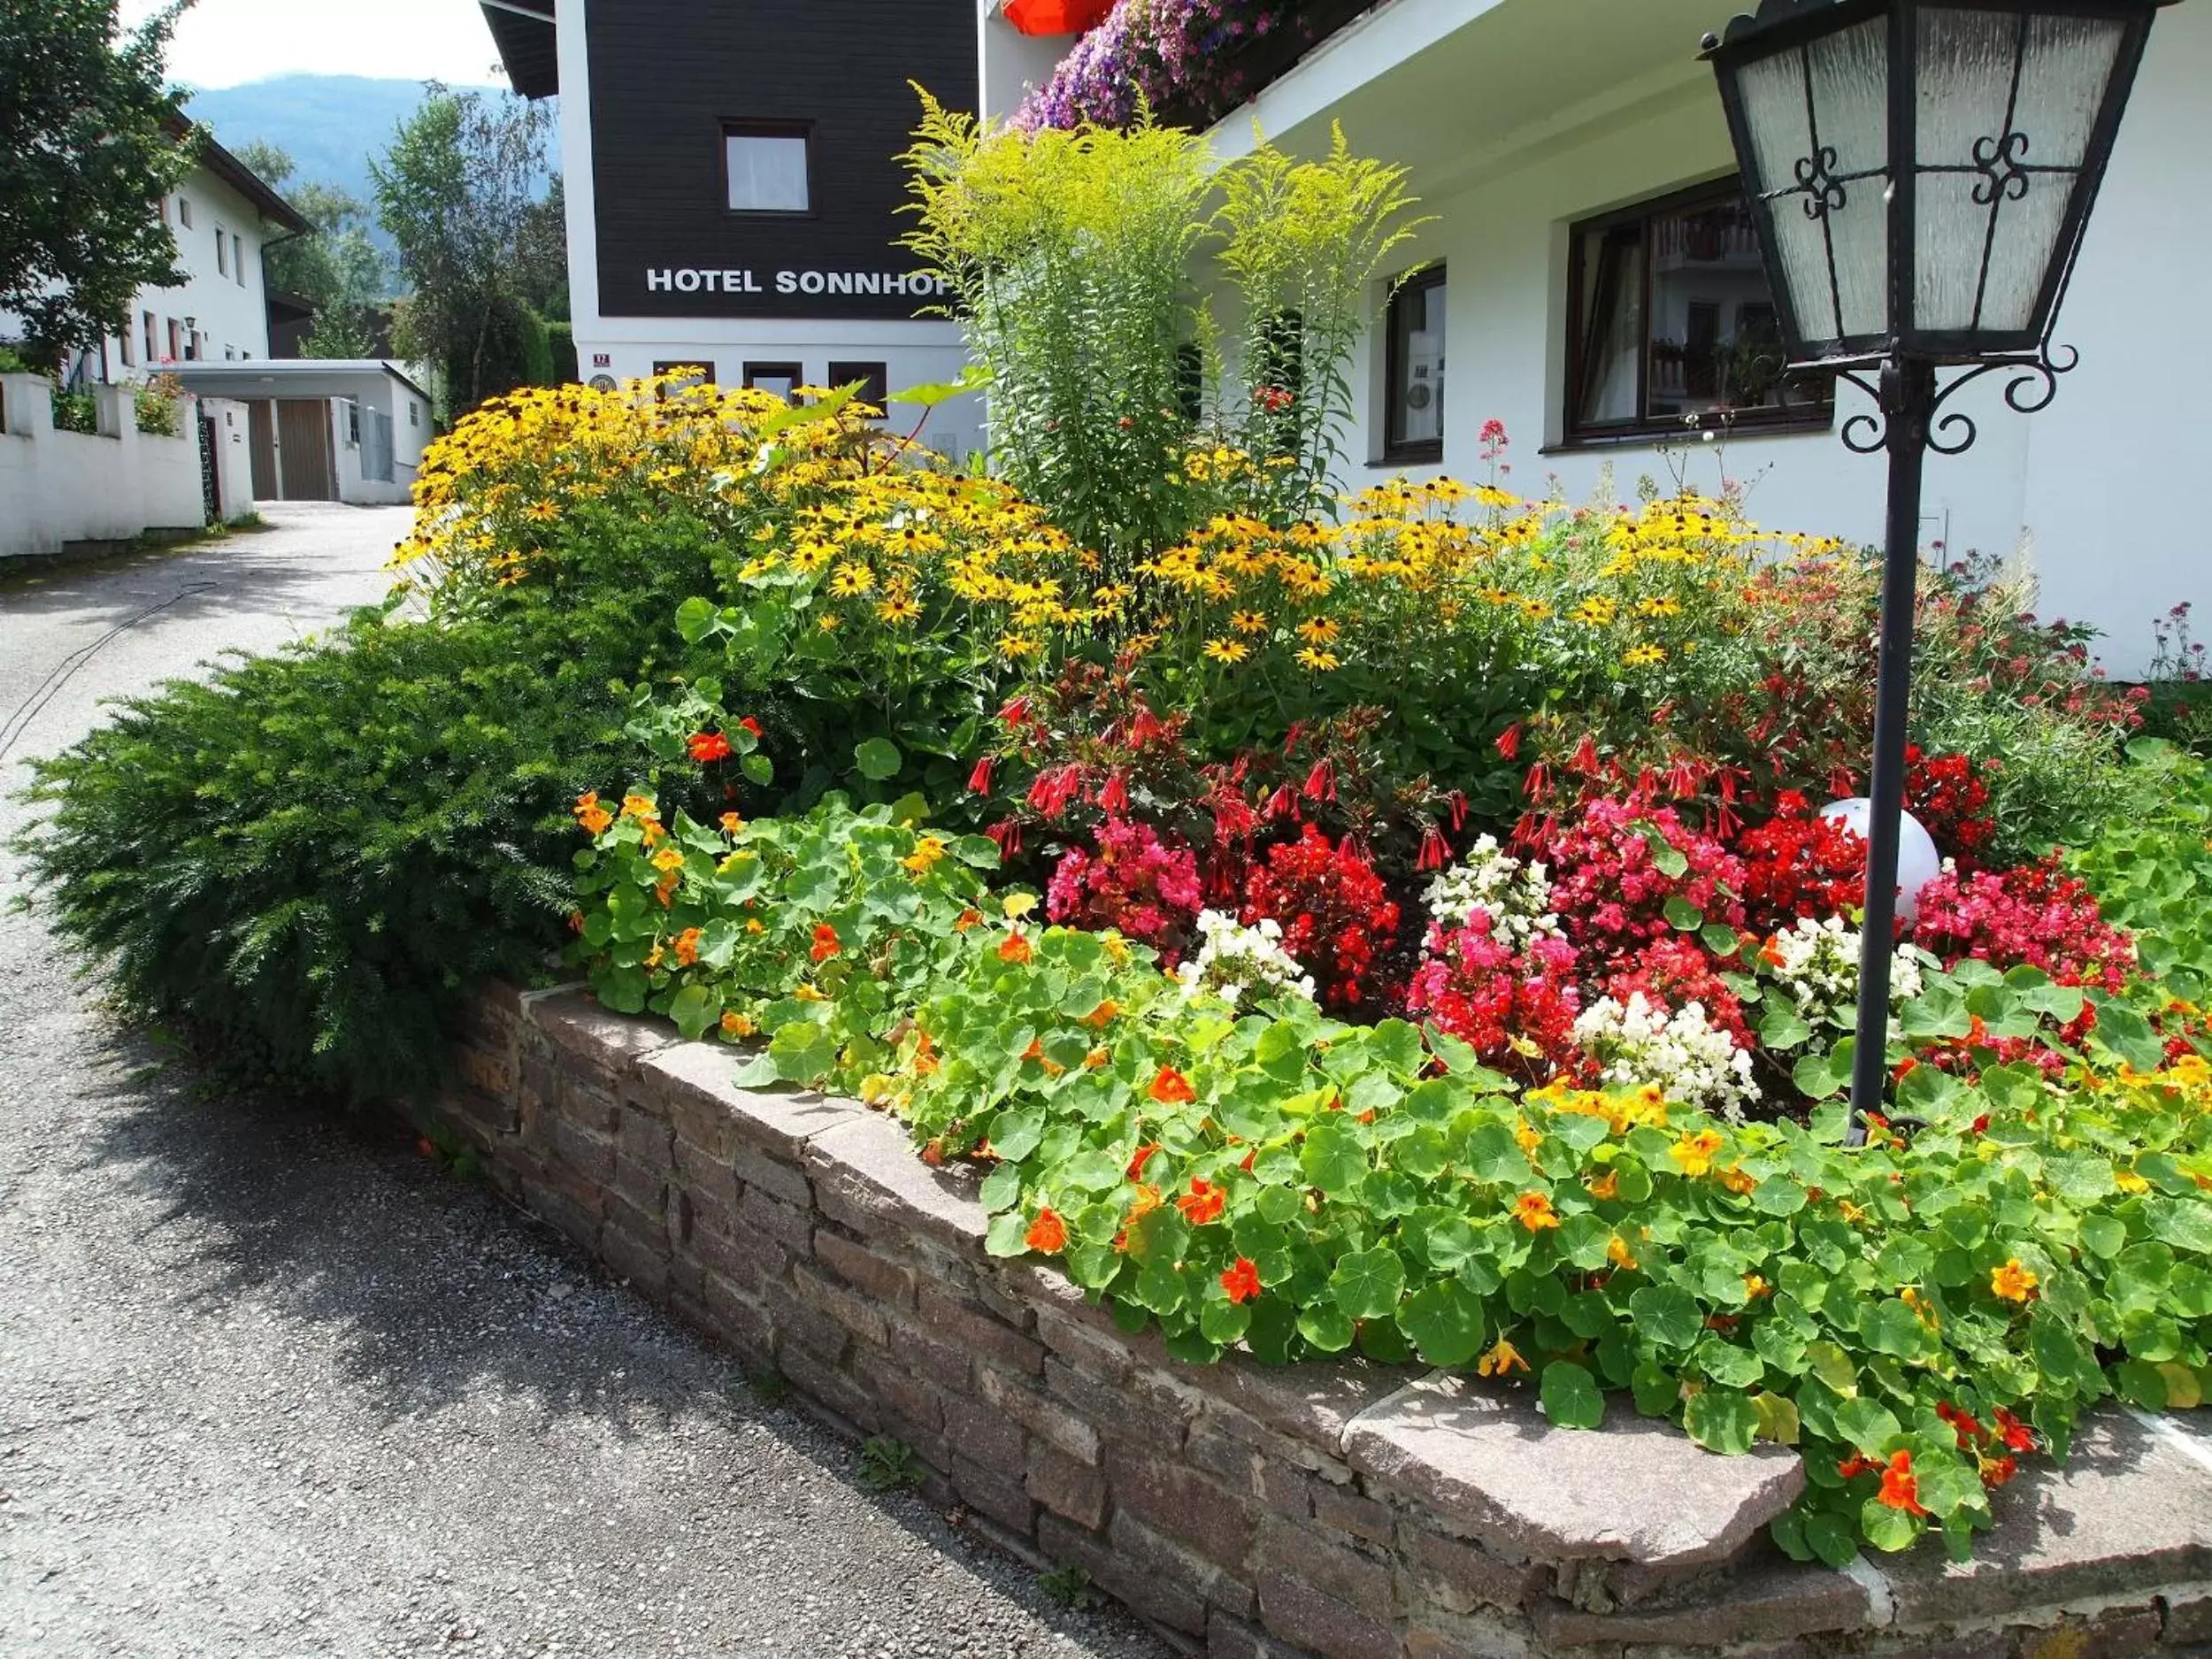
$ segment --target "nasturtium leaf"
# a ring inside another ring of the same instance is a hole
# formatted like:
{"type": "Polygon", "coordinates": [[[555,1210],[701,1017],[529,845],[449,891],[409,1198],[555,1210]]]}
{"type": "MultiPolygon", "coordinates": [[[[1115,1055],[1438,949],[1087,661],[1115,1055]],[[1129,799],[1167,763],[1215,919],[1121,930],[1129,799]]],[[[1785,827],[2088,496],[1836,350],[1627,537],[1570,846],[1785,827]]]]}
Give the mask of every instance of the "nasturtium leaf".
{"type": "Polygon", "coordinates": [[[1703,1328],[1703,1316],[1696,1301],[1686,1293],[1670,1286],[1647,1286],[1639,1288],[1629,1297],[1629,1314],[1640,1334],[1661,1347],[1688,1349],[1696,1342],[1703,1328]]]}
{"type": "Polygon", "coordinates": [[[1655,830],[1647,833],[1644,837],[1655,866],[1663,874],[1672,879],[1678,879],[1688,872],[1688,861],[1686,855],[1668,842],[1655,830]]]}
{"type": "Polygon", "coordinates": [[[1579,1152],[1586,1152],[1606,1140],[1610,1130],[1606,1119],[1593,1114],[1575,1113],[1560,1113],[1553,1116],[1546,1125],[1547,1132],[1579,1152]]]}
{"type": "Polygon", "coordinates": [[[1328,1291],[1347,1317],[1355,1320],[1379,1318],[1396,1309],[1405,1286],[1404,1263],[1394,1250],[1384,1245],[1366,1250],[1351,1252],[1340,1258],[1328,1282],[1328,1291]]]}
{"type": "Polygon", "coordinates": [[[2040,1309],[2031,1321],[2029,1333],[2030,1353],[2048,1386],[2061,1397],[2071,1391],[2078,1380],[2086,1380],[2095,1369],[2075,1335],[2060,1318],[2040,1309]]]}
{"type": "Polygon", "coordinates": [[[2169,1403],[2166,1381],[2159,1367],[2139,1359],[2130,1358],[2112,1369],[2118,1394],[2130,1403],[2152,1410],[2165,1410],[2169,1403]]]}
{"type": "Polygon", "coordinates": [[[808,1021],[788,1024],[777,1030],[767,1050],[781,1079],[799,1083],[811,1083],[828,1071],[834,1061],[837,1045],[832,1034],[819,1024],[808,1021]]]}
{"type": "Polygon", "coordinates": [[[1803,1209],[1807,1202],[1805,1191],[1801,1184],[1789,1177],[1777,1175],[1761,1179],[1750,1194],[1753,1206],[1763,1213],[1777,1216],[1790,1216],[1803,1209]]]}
{"type": "Polygon", "coordinates": [[[1750,1451],[1760,1426],[1760,1415],[1748,1396],[1738,1389],[1717,1386],[1705,1388],[1689,1398],[1684,1408],[1684,1428],[1693,1440],[1709,1450],[1729,1455],[1739,1455],[1750,1451]]]}
{"type": "Polygon", "coordinates": [[[1886,1456],[1893,1442],[1901,1435],[1901,1427],[1895,1415],[1886,1407],[1868,1398],[1849,1398],[1837,1405],[1834,1411],[1835,1431],[1863,1455],[1871,1457],[1886,1456]]]}
{"type": "Polygon", "coordinates": [[[1250,1304],[1232,1302],[1224,1297],[1209,1297],[1200,1303],[1199,1329],[1206,1341],[1225,1347],[1241,1340],[1251,1324],[1253,1311],[1250,1304]]]}
{"type": "Polygon", "coordinates": [[[1784,1006],[1772,1009],[1761,1021],[1758,1026],[1758,1034],[1761,1044],[1769,1048],[1793,1048],[1809,1040],[1812,1034],[1811,1028],[1793,1009],[1784,1006]]]}
{"type": "Polygon", "coordinates": [[[1768,1391],[1751,1394],[1750,1402],[1758,1417],[1757,1438],[1784,1445],[1797,1445],[1801,1438],[1801,1418],[1796,1404],[1787,1396],[1768,1391]]]}
{"type": "Polygon", "coordinates": [[[2114,1189],[2113,1168],[2106,1158],[2090,1156],[2052,1155],[2044,1158],[2044,1177],[2062,1198],[2075,1207],[2085,1207],[2109,1194],[2114,1189]]]}
{"type": "Polygon", "coordinates": [[[862,741],[854,749],[855,766],[863,776],[873,781],[882,781],[896,776],[904,764],[904,757],[898,746],[887,738],[876,737],[862,741]]]}
{"type": "Polygon", "coordinates": [[[781,1080],[781,1075],[774,1057],[764,1050],[754,1056],[737,1070],[733,1080],[741,1088],[756,1089],[771,1086],[781,1080]]]}
{"type": "Polygon", "coordinates": [[[1297,1333],[1316,1349],[1325,1353],[1340,1352],[1350,1345],[1355,1333],[1354,1321],[1333,1302],[1317,1302],[1299,1311],[1295,1323],[1297,1333]]]}
{"type": "Polygon", "coordinates": [[[1554,1426],[1594,1430],[1601,1425],[1604,1415],[1604,1398],[1589,1370],[1571,1361],[1555,1361],[1545,1366],[1540,1382],[1540,1403],[1544,1415],[1554,1426]]]}
{"type": "Polygon", "coordinates": [[[1747,1388],[1759,1381],[1763,1373],[1763,1363],[1756,1353],[1732,1343],[1716,1333],[1708,1333],[1693,1351],[1692,1361],[1709,1381],[1732,1388],[1747,1388]]]}
{"type": "Polygon", "coordinates": [[[1861,1518],[1862,1531],[1868,1543],[1887,1554],[1909,1548],[1917,1536],[1917,1530],[1908,1511],[1882,1504],[1878,1498],[1870,1497],[1863,1502],[1861,1518]]]}
{"type": "Polygon", "coordinates": [[[720,1018],[720,1002],[705,985],[693,983],[682,987],[671,1001],[668,1014],[686,1041],[695,1041],[720,1018]]]}
{"type": "Polygon", "coordinates": [[[1837,1092],[1847,1079],[1847,1071],[1839,1073],[1832,1056],[1808,1054],[1796,1061],[1792,1072],[1793,1086],[1802,1094],[1812,1100],[1820,1100],[1837,1092]]]}
{"type": "Polygon", "coordinates": [[[1045,1125],[1042,1110],[1026,1109],[1019,1110],[1001,1110],[993,1121],[989,1133],[991,1148],[1009,1163],[1019,1163],[1035,1151],[1041,1140],[1045,1125]]]}
{"type": "Polygon", "coordinates": [[[2108,1259],[2116,1256],[2125,1244],[2126,1232],[2124,1225],[2116,1217],[2107,1214],[2092,1214],[2082,1218],[2080,1232],[2084,1247],[2093,1256],[2108,1259]]]}
{"type": "Polygon", "coordinates": [[[1743,941],[1734,928],[1724,923],[1707,923],[1700,931],[1700,939],[1709,951],[1717,957],[1724,960],[1735,955],[1743,941]]]}
{"type": "Polygon", "coordinates": [[[1018,1256],[1027,1253],[1026,1235],[1031,1221],[1018,1210],[1009,1210],[994,1217],[987,1227],[985,1242],[987,1250],[991,1256],[1005,1257],[1018,1256]]]}
{"type": "Polygon", "coordinates": [[[1681,1382],[1672,1371],[1654,1363],[1647,1362],[1636,1366],[1631,1379],[1631,1387],[1637,1412],[1647,1417],[1668,1417],[1681,1402],[1681,1382]]]}
{"type": "Polygon", "coordinates": [[[1414,1345],[1425,1363],[1448,1368],[1464,1365],[1483,1349],[1486,1332],[1481,1299],[1455,1279],[1437,1280],[1406,1298],[1397,1310],[1398,1326],[1414,1345]]]}
{"type": "Polygon", "coordinates": [[[1807,1368],[1807,1343],[1790,1325],[1775,1317],[1760,1320],[1753,1328],[1751,1340],[1754,1348],[1766,1365],[1788,1375],[1798,1375],[1807,1368]]]}
{"type": "Polygon", "coordinates": [[[987,1212],[995,1213],[1008,1209],[1018,1202],[1022,1188],[1022,1172],[1018,1165],[1011,1162],[1002,1162],[995,1167],[981,1184],[978,1197],[987,1212]]]}
{"type": "Polygon", "coordinates": [[[2212,1204],[2200,1200],[2154,1198],[2145,1201],[2145,1217],[2152,1233],[2174,1248],[2200,1255],[2212,1255],[2212,1204]]]}
{"type": "Polygon", "coordinates": [[[1308,1132],[1299,1162],[1308,1181],[1327,1196],[1340,1197],[1351,1192],[1364,1178],[1369,1168],[1367,1149],[1352,1133],[1333,1122],[1323,1121],[1308,1132]]]}
{"type": "Polygon", "coordinates": [[[1663,910],[1666,919],[1677,931],[1697,932],[1703,927],[1705,921],[1704,913],[1695,906],[1679,896],[1671,895],[1665,901],[1663,910]]]}
{"type": "Polygon", "coordinates": [[[1862,1333],[1871,1348],[1910,1362],[1928,1356],[1936,1343],[1934,1338],[1919,1317],[1901,1301],[1892,1297],[1878,1302],[1863,1319],[1862,1333]]]}
{"type": "Polygon", "coordinates": [[[1843,1517],[1829,1511],[1816,1512],[1808,1518],[1805,1535],[1807,1543],[1819,1559],[1834,1570],[1842,1571],[1859,1557],[1860,1552],[1850,1525],[1843,1517]]]}
{"type": "Polygon", "coordinates": [[[1502,1123],[1488,1122],[1479,1125],[1469,1137],[1466,1160],[1476,1179],[1494,1184],[1519,1184],[1526,1182],[1531,1173],[1528,1161],[1509,1128],[1502,1123]]]}
{"type": "Polygon", "coordinates": [[[739,763],[741,774],[750,782],[758,787],[764,787],[773,780],[773,764],[767,756],[756,750],[741,757],[739,763]]]}

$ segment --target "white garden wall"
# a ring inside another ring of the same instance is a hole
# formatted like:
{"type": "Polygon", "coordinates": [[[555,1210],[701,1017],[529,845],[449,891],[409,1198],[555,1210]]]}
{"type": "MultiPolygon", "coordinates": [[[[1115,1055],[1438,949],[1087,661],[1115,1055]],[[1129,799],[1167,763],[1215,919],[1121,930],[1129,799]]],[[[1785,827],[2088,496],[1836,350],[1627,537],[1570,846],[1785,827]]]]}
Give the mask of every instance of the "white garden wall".
{"type": "Polygon", "coordinates": [[[50,383],[38,375],[0,375],[5,430],[0,432],[0,557],[60,553],[73,542],[127,541],[150,530],[193,530],[204,523],[195,403],[186,399],[178,438],[143,434],[136,428],[131,393],[124,388],[98,387],[99,433],[85,434],[53,429],[50,383]]]}

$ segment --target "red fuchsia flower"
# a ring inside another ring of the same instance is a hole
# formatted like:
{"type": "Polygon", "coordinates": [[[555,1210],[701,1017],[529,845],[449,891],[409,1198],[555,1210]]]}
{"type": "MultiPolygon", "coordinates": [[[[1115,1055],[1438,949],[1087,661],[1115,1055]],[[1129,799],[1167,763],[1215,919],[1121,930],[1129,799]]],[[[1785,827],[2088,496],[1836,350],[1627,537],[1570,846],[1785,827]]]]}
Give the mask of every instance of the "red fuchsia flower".
{"type": "Polygon", "coordinates": [[[1305,780],[1302,792],[1307,799],[1317,801],[1325,800],[1333,802],[1337,797],[1335,771],[1333,763],[1325,757],[1315,763],[1305,780]]]}
{"type": "Polygon", "coordinates": [[[1070,764],[1041,771],[1033,781],[1027,798],[1029,804],[1048,821],[1057,819],[1082,789],[1083,773],[1080,764],[1070,764]]]}
{"type": "Polygon", "coordinates": [[[691,758],[698,764],[708,764],[724,759],[733,752],[727,736],[720,733],[698,732],[692,734],[686,741],[691,758]]]}
{"type": "Polygon", "coordinates": [[[987,826],[983,833],[998,846],[1002,859],[1010,858],[1020,852],[1022,846],[1022,829],[1019,821],[1010,818],[987,826]]]}
{"type": "Polygon", "coordinates": [[[1239,1256],[1233,1266],[1220,1274],[1220,1281],[1232,1303],[1241,1303],[1256,1299],[1263,1291],[1256,1264],[1249,1257],[1239,1256]]]}
{"type": "Polygon", "coordinates": [[[1041,1208],[1026,1233],[1025,1240],[1029,1248],[1042,1254],[1054,1255],[1061,1253],[1065,1247],[1068,1237],[1064,1222],[1049,1206],[1041,1208]]]}
{"type": "Polygon", "coordinates": [[[1148,1091],[1152,1099],[1162,1103],[1175,1104],[1195,1102],[1195,1093],[1188,1080],[1180,1071],[1171,1066],[1163,1065],[1159,1069],[1148,1091]]]}
{"type": "Polygon", "coordinates": [[[1278,787],[1268,798],[1265,807],[1266,817],[1296,822],[1302,817],[1297,793],[1287,780],[1278,787]]]}
{"type": "Polygon", "coordinates": [[[1118,816],[1127,813],[1129,800],[1125,774],[1118,770],[1109,773],[1098,796],[1098,803],[1102,810],[1111,816],[1118,816]]]}
{"type": "Polygon", "coordinates": [[[1218,1219],[1225,1208],[1225,1192],[1224,1188],[1202,1178],[1193,1178],[1190,1193],[1178,1196],[1174,1202],[1191,1225],[1208,1225],[1218,1219]]]}
{"type": "Polygon", "coordinates": [[[1164,841],[1151,826],[1110,817],[1095,831],[1093,849],[1072,848],[1060,858],[1047,890],[1047,915],[1052,920],[1097,930],[1114,927],[1131,939],[1161,949],[1168,958],[1204,903],[1195,856],[1186,847],[1164,841]]]}
{"type": "Polygon", "coordinates": [[[968,780],[968,787],[971,792],[986,796],[990,794],[996,757],[991,755],[986,755],[976,762],[968,780]]]}
{"type": "Polygon", "coordinates": [[[998,712],[998,719],[1010,729],[1018,730],[1029,722],[1033,711],[1030,699],[1025,695],[1018,695],[1006,702],[998,712]]]}
{"type": "Polygon", "coordinates": [[[1522,729],[1519,721],[1508,726],[1494,741],[1495,749],[1502,757],[1509,761],[1514,760],[1517,756],[1522,729]]]}
{"type": "Polygon", "coordinates": [[[825,923],[817,926],[813,931],[810,956],[813,961],[818,963],[839,954],[843,948],[839,935],[833,926],[825,923]]]}
{"type": "Polygon", "coordinates": [[[1470,806],[1463,791],[1455,789],[1447,795],[1446,801],[1450,815],[1452,828],[1455,833],[1463,831],[1470,806]]]}
{"type": "Polygon", "coordinates": [[[1141,750],[1153,744],[1173,737],[1173,727],[1157,717],[1148,705],[1141,703],[1129,726],[1128,742],[1133,749],[1141,750]]]}
{"type": "Polygon", "coordinates": [[[757,741],[764,737],[764,728],[755,718],[748,716],[742,718],[737,724],[757,741]]]}

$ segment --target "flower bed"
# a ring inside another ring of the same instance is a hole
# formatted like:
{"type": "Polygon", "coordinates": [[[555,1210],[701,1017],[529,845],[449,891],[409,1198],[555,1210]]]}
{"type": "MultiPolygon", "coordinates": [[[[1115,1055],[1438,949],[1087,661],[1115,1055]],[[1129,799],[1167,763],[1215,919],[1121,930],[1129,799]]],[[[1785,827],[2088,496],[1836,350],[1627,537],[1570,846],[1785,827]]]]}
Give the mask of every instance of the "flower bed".
{"type": "Polygon", "coordinates": [[[1152,1329],[1175,1360],[1424,1362],[1517,1390],[1558,1430],[1663,1418],[1717,1454],[1796,1448],[1806,1484],[1770,1532],[1790,1555],[1838,1564],[1935,1534],[1962,1556],[2024,1468],[2067,1453],[2084,1409],[2113,1394],[2145,1409],[2193,1407],[2212,1383],[2212,773],[2134,733],[2139,699],[2104,686],[2078,632],[2035,622],[2024,590],[1969,564],[1930,572],[1920,603],[1909,802],[1947,862],[1910,893],[1886,1056],[1891,1095],[1863,1146],[1845,1134],[1863,846],[1816,804],[1856,791],[1868,739],[1878,563],[1860,549],[1755,527],[1726,477],[1581,505],[1516,492],[1504,430],[1486,430],[1486,477],[1330,495],[1349,350],[1405,211],[1399,175],[1338,151],[1308,165],[1263,151],[1225,175],[1217,215],[1192,144],[1160,129],[994,138],[934,111],[915,158],[926,243],[972,319],[1011,480],[955,472],[870,424],[848,391],[803,401],[660,382],[519,395],[472,417],[429,456],[404,564],[426,619],[359,618],[346,641],[149,703],[46,774],[58,813],[31,846],[79,936],[119,952],[124,987],[173,1025],[316,1079],[394,1077],[398,1044],[451,1015],[473,977],[567,954],[610,1009],[745,1048],[741,1079],[838,1088],[901,1124],[922,1165],[972,1177],[992,1256],[1041,1258],[1125,1330],[1152,1329]],[[1182,260],[1210,237],[1256,319],[1185,401],[1182,260]]]}

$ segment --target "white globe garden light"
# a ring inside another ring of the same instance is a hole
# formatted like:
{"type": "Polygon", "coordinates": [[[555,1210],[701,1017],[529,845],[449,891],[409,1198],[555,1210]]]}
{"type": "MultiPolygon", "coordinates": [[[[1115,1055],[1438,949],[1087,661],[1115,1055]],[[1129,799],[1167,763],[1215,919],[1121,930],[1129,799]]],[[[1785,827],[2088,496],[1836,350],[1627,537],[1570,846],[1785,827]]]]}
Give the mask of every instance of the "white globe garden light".
{"type": "MultiPolygon", "coordinates": [[[[1929,833],[1909,812],[1899,812],[1896,917],[1909,929],[1916,920],[1919,891],[1942,873],[1940,856],[1929,833]]],[[[1819,816],[1839,823],[1870,842],[1872,802],[1865,797],[1854,797],[1832,803],[1821,809],[1819,816]]]]}

